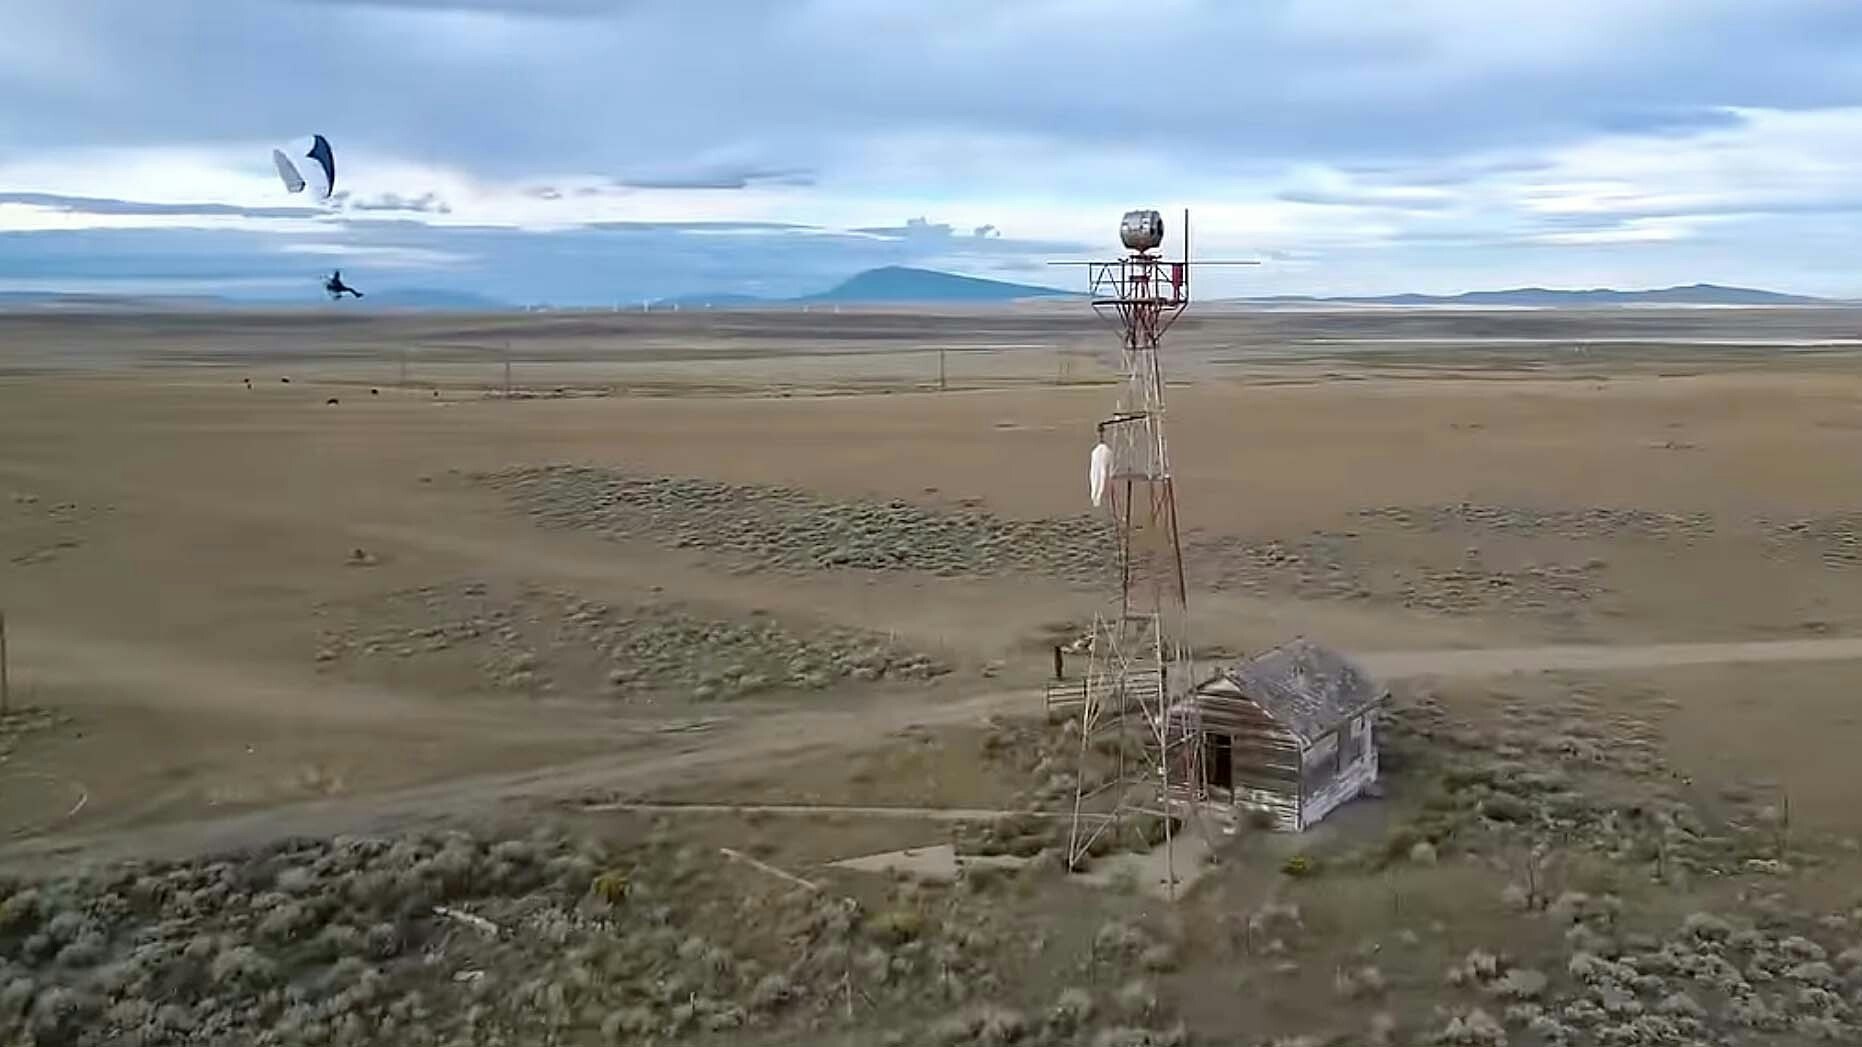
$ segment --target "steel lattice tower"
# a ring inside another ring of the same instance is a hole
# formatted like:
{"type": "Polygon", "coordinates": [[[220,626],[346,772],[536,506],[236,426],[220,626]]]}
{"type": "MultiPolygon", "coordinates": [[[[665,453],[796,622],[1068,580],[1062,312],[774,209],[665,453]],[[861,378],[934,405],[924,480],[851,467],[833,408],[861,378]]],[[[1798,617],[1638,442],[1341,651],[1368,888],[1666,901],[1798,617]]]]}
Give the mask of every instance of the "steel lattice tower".
{"type": "MultiPolygon", "coordinates": [[[[1187,590],[1166,432],[1165,380],[1160,358],[1160,340],[1190,302],[1186,211],[1183,261],[1163,261],[1154,252],[1162,241],[1162,223],[1155,212],[1132,212],[1120,231],[1132,253],[1115,261],[1086,262],[1093,309],[1114,324],[1121,334],[1121,387],[1114,413],[1098,425],[1100,439],[1112,452],[1106,499],[1117,548],[1116,602],[1095,616],[1080,722],[1080,750],[1068,863],[1075,869],[1105,834],[1127,831],[1134,816],[1147,815],[1163,819],[1166,846],[1174,853],[1173,818],[1185,805],[1194,812],[1205,793],[1199,727],[1189,702],[1178,702],[1194,684],[1192,657],[1187,635],[1187,590]],[[1101,758],[1113,764],[1101,778],[1098,773],[1101,758]],[[1136,236],[1133,222],[1148,223],[1136,236]]],[[[1171,892],[1177,884],[1173,859],[1169,871],[1171,892]]]]}

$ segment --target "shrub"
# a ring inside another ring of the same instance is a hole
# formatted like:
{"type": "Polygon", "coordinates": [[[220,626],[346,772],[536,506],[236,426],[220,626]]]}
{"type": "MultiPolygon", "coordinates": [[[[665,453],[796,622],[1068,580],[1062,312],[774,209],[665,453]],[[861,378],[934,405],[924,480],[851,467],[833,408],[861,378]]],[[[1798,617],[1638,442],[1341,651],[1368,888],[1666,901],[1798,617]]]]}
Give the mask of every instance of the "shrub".
{"type": "Polygon", "coordinates": [[[1149,982],[1138,980],[1128,983],[1119,989],[1115,997],[1115,1001],[1119,1011],[1128,1018],[1139,1019],[1149,1018],[1158,1008],[1158,1000],[1155,989],[1149,982]]]}
{"type": "Polygon", "coordinates": [[[1075,987],[1062,990],[1048,1015],[1048,1024],[1053,1031],[1064,1035],[1073,1032],[1091,1020],[1095,1010],[1095,1005],[1091,994],[1083,989],[1075,987]]]}
{"type": "Polygon", "coordinates": [[[752,990],[750,997],[750,1004],[752,1008],[760,1010],[772,1010],[789,1001],[795,994],[794,986],[783,974],[773,973],[759,980],[752,990]]]}
{"type": "Polygon", "coordinates": [[[1508,793],[1495,793],[1482,800],[1479,807],[1481,815],[1489,820],[1515,823],[1530,821],[1533,817],[1533,808],[1525,801],[1508,793]]]}
{"type": "Polygon", "coordinates": [[[250,946],[238,946],[221,952],[213,961],[210,968],[213,979],[217,982],[249,991],[268,987],[276,978],[276,965],[250,946]]]}
{"type": "Polygon", "coordinates": [[[395,924],[387,922],[373,924],[366,932],[364,942],[368,955],[377,959],[387,959],[399,954],[403,947],[403,936],[401,931],[395,924]]]}
{"type": "Polygon", "coordinates": [[[891,944],[903,944],[919,937],[924,929],[924,918],[917,910],[895,908],[878,913],[868,921],[868,931],[876,937],[891,944]]]}
{"type": "Polygon", "coordinates": [[[627,875],[619,870],[609,870],[595,877],[591,883],[590,892],[597,899],[611,906],[618,906],[624,902],[628,894],[629,882],[627,875]]]}
{"type": "Polygon", "coordinates": [[[1159,943],[1144,950],[1140,957],[1140,964],[1147,971],[1155,973],[1166,973],[1176,969],[1178,963],[1177,950],[1167,943],[1159,943]]]}
{"type": "Polygon", "coordinates": [[[658,1030],[659,1022],[651,1009],[640,1006],[620,1009],[611,1013],[601,1022],[601,1032],[605,1042],[618,1045],[632,1042],[640,1038],[650,1036],[658,1030]]]}
{"type": "Polygon", "coordinates": [[[23,933],[37,927],[42,915],[42,906],[39,892],[31,887],[8,896],[4,902],[0,902],[0,933],[15,934],[23,933]]]}

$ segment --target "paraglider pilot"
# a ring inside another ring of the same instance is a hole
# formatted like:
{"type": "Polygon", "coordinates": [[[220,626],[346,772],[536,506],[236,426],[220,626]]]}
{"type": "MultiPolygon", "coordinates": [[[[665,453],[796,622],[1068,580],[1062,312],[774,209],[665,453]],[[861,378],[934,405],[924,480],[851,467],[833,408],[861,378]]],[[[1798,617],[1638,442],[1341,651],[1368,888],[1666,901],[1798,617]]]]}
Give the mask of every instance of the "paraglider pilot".
{"type": "Polygon", "coordinates": [[[364,296],[363,293],[345,284],[342,280],[340,270],[336,270],[325,282],[325,289],[333,300],[338,300],[345,292],[359,299],[364,296]]]}

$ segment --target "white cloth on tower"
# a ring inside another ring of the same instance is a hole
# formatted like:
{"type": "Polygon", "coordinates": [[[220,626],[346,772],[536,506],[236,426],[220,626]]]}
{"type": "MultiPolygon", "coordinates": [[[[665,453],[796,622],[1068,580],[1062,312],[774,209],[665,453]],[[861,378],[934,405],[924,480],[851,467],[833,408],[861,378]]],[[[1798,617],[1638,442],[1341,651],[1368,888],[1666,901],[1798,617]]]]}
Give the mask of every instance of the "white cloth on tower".
{"type": "Polygon", "coordinates": [[[1089,477],[1091,501],[1095,507],[1101,505],[1106,485],[1111,469],[1112,450],[1102,441],[1096,445],[1091,454],[1090,473],[1089,477]]]}

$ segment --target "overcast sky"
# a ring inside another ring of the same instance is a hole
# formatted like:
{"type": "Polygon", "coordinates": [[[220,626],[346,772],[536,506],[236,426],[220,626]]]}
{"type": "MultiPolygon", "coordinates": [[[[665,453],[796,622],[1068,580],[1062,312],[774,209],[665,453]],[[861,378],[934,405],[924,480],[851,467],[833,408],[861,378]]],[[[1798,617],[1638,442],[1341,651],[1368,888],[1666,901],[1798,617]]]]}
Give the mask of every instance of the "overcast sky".
{"type": "Polygon", "coordinates": [[[680,293],[806,293],[875,264],[912,264],[1045,284],[1073,279],[1044,260],[1114,252],[1117,217],[1131,206],[1194,211],[1198,256],[1262,258],[1261,268],[1209,272],[1205,293],[1443,292],[1518,285],[1643,287],[1703,281],[1862,297],[1862,4],[1851,0],[1352,0],[417,0],[0,0],[0,287],[314,296],[318,271],[337,264],[361,286],[474,290],[517,301],[609,302],[680,293]],[[270,148],[316,130],[335,144],[339,197],[321,208],[285,192],[271,167],[270,148]]]}

